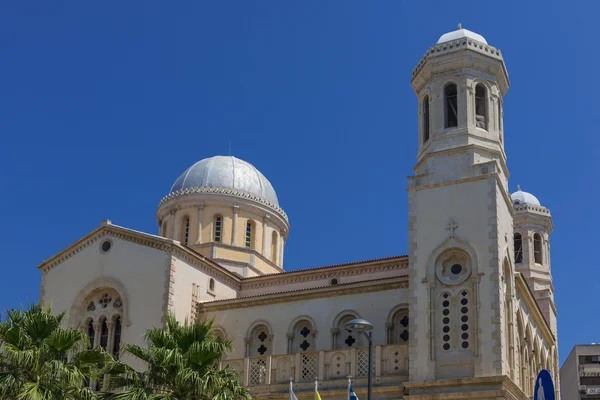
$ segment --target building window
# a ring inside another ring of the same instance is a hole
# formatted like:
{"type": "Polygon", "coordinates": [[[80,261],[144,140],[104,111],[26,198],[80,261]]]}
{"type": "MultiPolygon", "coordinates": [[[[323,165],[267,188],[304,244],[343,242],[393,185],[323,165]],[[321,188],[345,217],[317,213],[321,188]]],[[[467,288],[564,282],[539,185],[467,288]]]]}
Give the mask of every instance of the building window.
{"type": "Polygon", "coordinates": [[[450,351],[452,347],[451,344],[451,319],[450,296],[448,293],[444,293],[441,298],[441,306],[442,311],[441,315],[442,337],[443,342],[442,347],[444,351],[450,351]]]}
{"type": "Polygon", "coordinates": [[[430,132],[429,109],[429,96],[426,95],[424,99],[423,100],[422,107],[423,129],[423,141],[424,143],[428,141],[429,140],[430,132]]]}
{"type": "Polygon", "coordinates": [[[337,278],[333,278],[332,280],[331,278],[331,285],[338,285],[338,280],[337,278]]]}
{"type": "Polygon", "coordinates": [[[249,220],[246,225],[245,242],[245,246],[248,248],[254,249],[254,226],[253,222],[249,220]]]}
{"type": "Polygon", "coordinates": [[[388,338],[388,344],[406,344],[409,339],[409,321],[408,310],[402,309],[395,312],[392,318],[391,333],[388,338]]]}
{"type": "Polygon", "coordinates": [[[520,233],[516,233],[514,236],[514,249],[515,263],[522,263],[523,259],[522,238],[522,237],[520,233]]]}
{"type": "Polygon", "coordinates": [[[600,364],[600,356],[596,355],[589,355],[585,356],[579,356],[579,364],[600,364]]]}
{"type": "Polygon", "coordinates": [[[445,128],[458,127],[458,115],[457,92],[457,86],[454,84],[447,84],[444,90],[445,102],[445,128]]]}
{"type": "Polygon", "coordinates": [[[113,349],[113,356],[118,359],[119,355],[120,348],[121,334],[121,320],[120,316],[117,316],[115,320],[114,327],[113,349]]]}
{"type": "Polygon", "coordinates": [[[250,356],[253,357],[259,356],[263,356],[271,354],[271,340],[268,329],[265,325],[260,325],[254,329],[251,337],[251,341],[250,356]]]}
{"type": "Polygon", "coordinates": [[[277,263],[277,247],[278,237],[277,232],[273,231],[272,235],[271,250],[271,258],[273,263],[277,263]]]}
{"type": "Polygon", "coordinates": [[[216,215],[214,218],[214,241],[217,242],[221,242],[222,240],[223,219],[224,218],[220,215],[216,215]]]}
{"type": "Polygon", "coordinates": [[[292,348],[294,353],[303,352],[311,352],[315,351],[314,338],[314,329],[312,325],[309,321],[301,321],[296,323],[293,330],[293,344],[292,348]]]}
{"type": "Polygon", "coordinates": [[[483,129],[487,129],[487,104],[486,87],[482,84],[477,84],[475,90],[475,102],[476,124],[477,127],[483,129]]]}
{"type": "Polygon", "coordinates": [[[209,291],[214,292],[215,288],[215,282],[213,278],[210,278],[209,283],[209,291]]]}
{"type": "Polygon", "coordinates": [[[94,324],[92,319],[90,319],[88,325],[87,330],[87,334],[89,338],[89,347],[87,348],[91,349],[94,347],[95,335],[94,324]]]}
{"type": "Polygon", "coordinates": [[[102,321],[101,330],[100,343],[100,347],[104,349],[106,349],[108,344],[108,327],[106,322],[106,318],[105,317],[102,321]]]}
{"type": "Polygon", "coordinates": [[[182,227],[181,242],[182,244],[187,246],[189,242],[190,221],[189,215],[185,215],[182,220],[182,227]]]}
{"type": "Polygon", "coordinates": [[[540,234],[535,232],[534,237],[534,260],[536,264],[542,264],[543,259],[542,258],[542,239],[540,234]]]}

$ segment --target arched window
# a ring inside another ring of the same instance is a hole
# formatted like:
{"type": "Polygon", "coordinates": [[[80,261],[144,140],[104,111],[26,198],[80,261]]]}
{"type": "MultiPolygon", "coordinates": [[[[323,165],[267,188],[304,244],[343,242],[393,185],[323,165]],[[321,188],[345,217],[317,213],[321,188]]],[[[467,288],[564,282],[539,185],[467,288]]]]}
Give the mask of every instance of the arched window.
{"type": "Polygon", "coordinates": [[[209,291],[214,292],[215,288],[215,282],[213,278],[210,278],[209,283],[209,291]]]}
{"type": "Polygon", "coordinates": [[[91,349],[94,347],[95,335],[95,331],[94,326],[93,319],[90,319],[88,324],[87,327],[87,334],[89,338],[89,347],[87,348],[91,349]]]}
{"type": "Polygon", "coordinates": [[[534,260],[536,264],[542,264],[543,259],[542,256],[542,239],[540,234],[535,232],[534,237],[534,260]]]}
{"type": "Polygon", "coordinates": [[[422,107],[423,129],[423,141],[424,143],[428,141],[429,140],[430,132],[429,109],[429,97],[430,96],[426,95],[423,100],[422,107]]]}
{"type": "Polygon", "coordinates": [[[316,351],[314,341],[314,328],[310,322],[306,320],[302,320],[295,324],[293,332],[293,342],[292,351],[293,353],[304,352],[311,352],[316,351]]]}
{"type": "Polygon", "coordinates": [[[182,244],[187,246],[189,242],[190,223],[190,219],[188,215],[185,215],[182,219],[182,225],[181,242],[182,244]]]}
{"type": "Polygon", "coordinates": [[[336,348],[339,349],[349,348],[363,346],[363,338],[358,332],[346,329],[345,324],[350,321],[357,318],[357,317],[351,314],[348,314],[339,320],[337,327],[339,333],[336,338],[336,348]]]}
{"type": "Polygon", "coordinates": [[[268,355],[272,353],[271,344],[271,340],[268,328],[264,325],[259,325],[252,330],[251,336],[249,344],[250,347],[249,352],[249,357],[264,356],[268,355]]]}
{"type": "Polygon", "coordinates": [[[245,242],[245,246],[248,248],[254,249],[254,224],[252,221],[248,220],[246,225],[245,242]]]}
{"type": "Polygon", "coordinates": [[[515,263],[522,263],[523,259],[522,239],[522,235],[519,233],[515,233],[514,236],[514,253],[515,263]]]}
{"type": "Polygon", "coordinates": [[[444,90],[445,102],[445,128],[458,127],[458,114],[457,91],[457,86],[453,83],[446,85],[444,90]]]}
{"type": "Polygon", "coordinates": [[[483,84],[477,84],[475,90],[475,103],[476,125],[477,127],[483,129],[487,129],[487,103],[486,89],[483,84]]]}
{"type": "Polygon", "coordinates": [[[338,285],[338,279],[336,278],[332,278],[330,283],[332,284],[330,285],[338,285]]]}
{"type": "Polygon", "coordinates": [[[407,344],[409,339],[409,318],[407,309],[399,309],[393,314],[391,321],[390,332],[388,336],[388,344],[407,344]]]}
{"type": "Polygon", "coordinates": [[[271,258],[273,263],[277,263],[277,248],[278,236],[276,231],[273,231],[272,235],[271,250],[271,258]]]}
{"type": "Polygon", "coordinates": [[[214,225],[213,232],[213,237],[215,242],[220,242],[222,241],[223,221],[223,217],[220,215],[215,215],[213,225],[214,225]]]}
{"type": "Polygon", "coordinates": [[[121,337],[121,318],[122,317],[118,316],[114,320],[114,324],[113,347],[112,352],[114,357],[116,358],[120,357],[119,356],[121,337]]]}
{"type": "Polygon", "coordinates": [[[100,347],[104,349],[106,349],[108,344],[108,339],[109,335],[108,328],[106,320],[106,318],[105,317],[102,321],[101,328],[100,343],[100,347]]]}

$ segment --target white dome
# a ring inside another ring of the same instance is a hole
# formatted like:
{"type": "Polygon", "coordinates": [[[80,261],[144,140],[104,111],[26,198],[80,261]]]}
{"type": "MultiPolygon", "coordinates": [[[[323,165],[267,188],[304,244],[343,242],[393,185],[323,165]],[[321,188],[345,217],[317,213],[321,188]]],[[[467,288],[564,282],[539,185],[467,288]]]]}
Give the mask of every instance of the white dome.
{"type": "Polygon", "coordinates": [[[474,32],[462,28],[459,23],[459,29],[451,32],[446,33],[440,37],[436,44],[438,44],[462,38],[469,38],[485,44],[488,44],[484,37],[474,32]]]}
{"type": "Polygon", "coordinates": [[[521,191],[520,187],[518,187],[518,190],[514,193],[511,196],[514,205],[515,204],[529,204],[539,206],[541,205],[538,199],[533,195],[527,192],[521,191]]]}
{"type": "Polygon", "coordinates": [[[213,156],[199,161],[190,167],[180,175],[173,185],[170,192],[181,191],[194,188],[205,187],[235,189],[239,191],[246,192],[260,197],[278,206],[278,199],[275,191],[268,179],[250,163],[231,156],[213,156]]]}

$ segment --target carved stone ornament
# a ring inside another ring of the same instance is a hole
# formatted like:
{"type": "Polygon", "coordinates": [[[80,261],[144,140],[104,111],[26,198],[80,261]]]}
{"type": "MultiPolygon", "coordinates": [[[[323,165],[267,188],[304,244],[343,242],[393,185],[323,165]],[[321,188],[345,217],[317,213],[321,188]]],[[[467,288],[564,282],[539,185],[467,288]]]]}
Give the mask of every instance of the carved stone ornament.
{"type": "Polygon", "coordinates": [[[455,250],[451,250],[443,254],[438,260],[436,264],[436,277],[442,282],[448,285],[457,285],[464,282],[471,274],[471,264],[468,255],[462,251],[457,249],[455,250]]]}

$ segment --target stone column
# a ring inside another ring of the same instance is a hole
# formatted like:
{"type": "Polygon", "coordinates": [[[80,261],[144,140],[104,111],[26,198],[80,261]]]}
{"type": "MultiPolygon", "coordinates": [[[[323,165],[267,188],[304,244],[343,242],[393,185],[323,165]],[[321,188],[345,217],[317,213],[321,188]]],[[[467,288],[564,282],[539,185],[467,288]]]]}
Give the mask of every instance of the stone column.
{"type": "Polygon", "coordinates": [[[246,353],[245,357],[250,357],[251,355],[251,349],[250,347],[252,343],[252,339],[250,338],[244,338],[245,347],[246,351],[246,353]]]}
{"type": "Polygon", "coordinates": [[[267,251],[267,223],[270,218],[270,214],[266,214],[264,218],[263,219],[263,224],[262,228],[263,228],[262,249],[262,255],[268,259],[270,258],[267,251]]]}
{"type": "Polygon", "coordinates": [[[168,238],[174,240],[175,240],[175,236],[174,238],[175,232],[175,216],[176,210],[177,209],[173,208],[169,211],[170,219],[169,229],[171,231],[167,234],[169,235],[168,238]]]}
{"type": "Polygon", "coordinates": [[[287,339],[288,349],[287,349],[288,354],[292,354],[293,353],[293,349],[292,345],[294,337],[294,334],[292,333],[287,333],[287,339]]]}
{"type": "Polygon", "coordinates": [[[199,203],[197,207],[198,209],[198,216],[197,239],[195,243],[196,244],[198,245],[202,243],[201,238],[202,240],[202,233],[203,213],[203,203],[199,203]]]}
{"type": "Polygon", "coordinates": [[[93,323],[94,335],[94,343],[93,347],[95,348],[99,346],[101,338],[101,333],[102,323],[100,322],[95,322],[93,323]]]}
{"type": "Polygon", "coordinates": [[[285,240],[283,237],[283,236],[285,233],[285,231],[283,231],[280,239],[279,254],[279,267],[283,268],[283,258],[284,252],[285,240]]]}
{"type": "Polygon", "coordinates": [[[331,349],[337,349],[337,338],[340,332],[340,329],[336,328],[332,328],[334,329],[331,329],[332,340],[331,345],[331,349]]]}
{"type": "Polygon", "coordinates": [[[114,340],[114,335],[115,321],[111,319],[107,319],[106,324],[107,324],[108,334],[108,338],[106,351],[110,354],[114,353],[113,352],[114,340]]]}
{"type": "Polygon", "coordinates": [[[234,205],[233,208],[233,212],[232,231],[231,244],[232,246],[236,246],[237,227],[238,223],[239,207],[238,205],[234,205]]]}

